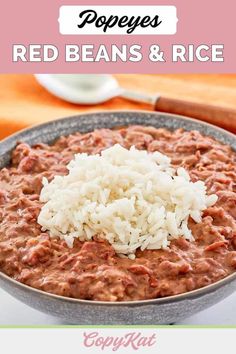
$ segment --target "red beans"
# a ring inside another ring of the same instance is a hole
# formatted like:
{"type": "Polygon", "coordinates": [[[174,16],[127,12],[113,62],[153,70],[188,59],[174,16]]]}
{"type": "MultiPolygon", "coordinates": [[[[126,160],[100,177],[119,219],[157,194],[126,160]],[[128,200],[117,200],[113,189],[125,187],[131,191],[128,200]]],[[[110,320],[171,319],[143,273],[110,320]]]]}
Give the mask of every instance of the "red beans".
{"type": "Polygon", "coordinates": [[[115,130],[103,129],[85,134],[74,133],[68,137],[61,137],[54,145],[38,144],[34,147],[21,142],[14,150],[12,156],[12,166],[0,170],[0,270],[17,280],[31,286],[51,293],[78,298],[102,301],[110,301],[139,300],[172,295],[194,290],[212,283],[236,271],[236,176],[235,155],[230,148],[202,135],[197,131],[185,132],[181,129],[171,132],[165,129],[156,129],[152,127],[133,126],[115,130]],[[42,186],[42,178],[46,177],[51,181],[56,174],[65,175],[68,171],[66,165],[77,152],[97,153],[117,142],[128,148],[132,145],[150,151],[159,151],[169,156],[176,167],[184,165],[188,170],[193,181],[205,180],[209,193],[216,192],[219,197],[217,204],[204,212],[202,223],[196,224],[193,220],[189,220],[189,226],[195,239],[194,243],[183,238],[172,241],[168,249],[137,251],[135,260],[119,257],[108,243],[103,241],[101,235],[91,242],[75,241],[73,248],[68,248],[65,242],[57,238],[50,238],[47,232],[43,232],[37,221],[37,216],[41,206],[39,196],[42,186]]]}

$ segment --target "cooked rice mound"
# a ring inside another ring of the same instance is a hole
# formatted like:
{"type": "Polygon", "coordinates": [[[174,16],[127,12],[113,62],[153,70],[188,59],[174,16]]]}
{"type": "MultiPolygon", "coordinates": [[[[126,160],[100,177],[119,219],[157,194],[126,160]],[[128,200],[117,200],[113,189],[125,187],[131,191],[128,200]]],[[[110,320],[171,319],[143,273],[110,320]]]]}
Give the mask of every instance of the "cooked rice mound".
{"type": "Polygon", "coordinates": [[[118,254],[134,258],[136,249],[158,249],[167,247],[172,239],[183,237],[189,240],[193,239],[191,231],[188,227],[189,216],[197,223],[201,222],[202,212],[217,201],[217,195],[207,195],[205,185],[203,181],[191,182],[188,172],[183,168],[174,169],[171,165],[170,158],[158,152],[150,153],[138,150],[133,147],[129,150],[117,144],[105,150],[100,155],[76,154],[74,158],[68,165],[68,176],[57,176],[49,183],[44,177],[40,200],[44,204],[38,218],[38,222],[44,230],[48,230],[51,237],[59,237],[65,240],[69,247],[73,247],[75,237],[82,241],[90,240],[96,235],[107,240],[118,254]]]}

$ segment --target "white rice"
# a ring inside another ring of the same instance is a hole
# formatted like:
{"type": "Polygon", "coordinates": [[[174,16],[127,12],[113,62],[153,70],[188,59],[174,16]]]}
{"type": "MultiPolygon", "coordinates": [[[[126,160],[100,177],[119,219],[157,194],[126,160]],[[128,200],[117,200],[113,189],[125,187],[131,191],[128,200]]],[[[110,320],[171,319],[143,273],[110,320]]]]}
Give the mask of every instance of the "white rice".
{"type": "Polygon", "coordinates": [[[171,240],[181,237],[189,240],[193,239],[191,231],[188,227],[188,220],[190,216],[197,224],[201,222],[202,212],[217,201],[217,195],[207,195],[205,186],[203,181],[191,182],[188,172],[182,166],[176,170],[172,168],[170,158],[158,152],[150,153],[132,148],[128,150],[118,144],[105,150],[99,155],[77,154],[68,165],[69,174],[65,176],[56,176],[50,184],[44,177],[40,200],[44,204],[37,220],[43,229],[49,231],[51,237],[58,236],[65,240],[69,247],[73,247],[73,242],[76,237],[82,241],[89,240],[98,234],[109,242],[118,254],[127,255],[133,259],[136,250],[167,248],[171,240]]]}

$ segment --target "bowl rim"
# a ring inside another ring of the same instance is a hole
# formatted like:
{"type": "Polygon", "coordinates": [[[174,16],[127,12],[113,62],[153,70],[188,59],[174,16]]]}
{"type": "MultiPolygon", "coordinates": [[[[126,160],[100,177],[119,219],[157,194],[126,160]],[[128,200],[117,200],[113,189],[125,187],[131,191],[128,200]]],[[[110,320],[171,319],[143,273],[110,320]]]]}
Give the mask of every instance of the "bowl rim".
{"type": "MultiPolygon", "coordinates": [[[[236,280],[236,272],[233,273],[209,285],[187,292],[169,296],[151,299],[130,301],[98,301],[73,298],[54,294],[29,286],[14,279],[0,271],[0,281],[9,283],[15,287],[18,287],[25,291],[31,292],[36,295],[38,294],[51,300],[57,300],[66,302],[82,304],[92,306],[124,306],[137,306],[154,305],[177,302],[185,300],[189,300],[207,295],[213,292],[222,286],[226,285],[236,280]]],[[[58,118],[43,123],[35,124],[20,130],[1,140],[0,141],[0,146],[5,145],[13,140],[23,133],[26,133],[36,129],[47,127],[68,120],[72,120],[81,116],[90,117],[90,116],[99,115],[104,116],[104,115],[132,113],[141,114],[139,113],[155,116],[159,115],[177,119],[186,120],[203,126],[210,127],[236,140],[236,136],[232,133],[220,127],[214,125],[207,122],[181,115],[174,114],[156,111],[142,110],[129,110],[125,109],[123,110],[103,110],[88,112],[89,113],[83,112],[75,115],[58,118]]]]}
{"type": "Polygon", "coordinates": [[[1,272],[0,273],[0,281],[7,282],[17,288],[20,288],[26,292],[32,293],[35,295],[39,295],[50,300],[58,300],[63,302],[72,303],[82,304],[92,306],[108,306],[112,307],[127,306],[132,306],[159,305],[168,303],[168,304],[182,301],[187,300],[191,300],[202,297],[209,294],[213,293],[220,288],[236,280],[236,272],[233,273],[221,279],[216,282],[200,288],[187,292],[169,296],[157,298],[143,300],[117,301],[108,301],[88,300],[76,298],[69,297],[58,295],[34,288],[18,281],[1,272]]]}
{"type": "Polygon", "coordinates": [[[121,114],[128,113],[126,114],[134,113],[138,114],[142,113],[154,116],[158,115],[165,116],[171,118],[185,120],[204,126],[217,130],[223,134],[228,136],[236,140],[236,136],[235,134],[216,125],[200,120],[183,115],[164,112],[158,111],[140,110],[136,109],[122,109],[120,110],[104,110],[85,112],[81,112],[77,114],[64,117],[61,117],[44,122],[40,123],[36,123],[24,128],[19,130],[0,140],[0,146],[15,138],[19,135],[23,133],[45,127],[62,122],[68,120],[72,120],[76,118],[83,117],[88,117],[96,115],[102,115],[121,114]]]}

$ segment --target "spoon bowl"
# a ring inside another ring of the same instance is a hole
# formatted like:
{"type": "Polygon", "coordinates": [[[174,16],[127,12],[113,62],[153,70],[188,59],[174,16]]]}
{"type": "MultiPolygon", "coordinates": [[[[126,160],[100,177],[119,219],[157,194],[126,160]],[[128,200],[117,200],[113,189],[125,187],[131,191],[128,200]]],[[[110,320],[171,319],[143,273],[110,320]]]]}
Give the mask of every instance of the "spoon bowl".
{"type": "Polygon", "coordinates": [[[104,74],[36,74],[35,77],[40,84],[51,93],[56,96],[68,102],[76,104],[82,104],[86,105],[103,103],[109,100],[114,97],[118,96],[123,92],[116,79],[112,75],[104,74]]]}
{"type": "Polygon", "coordinates": [[[47,90],[52,94],[70,103],[88,105],[93,105],[105,102],[115,97],[120,96],[129,100],[148,103],[154,105],[159,96],[160,95],[152,95],[125,89],[119,86],[118,82],[112,75],[106,74],[36,74],[35,77],[38,82],[47,90]]]}

